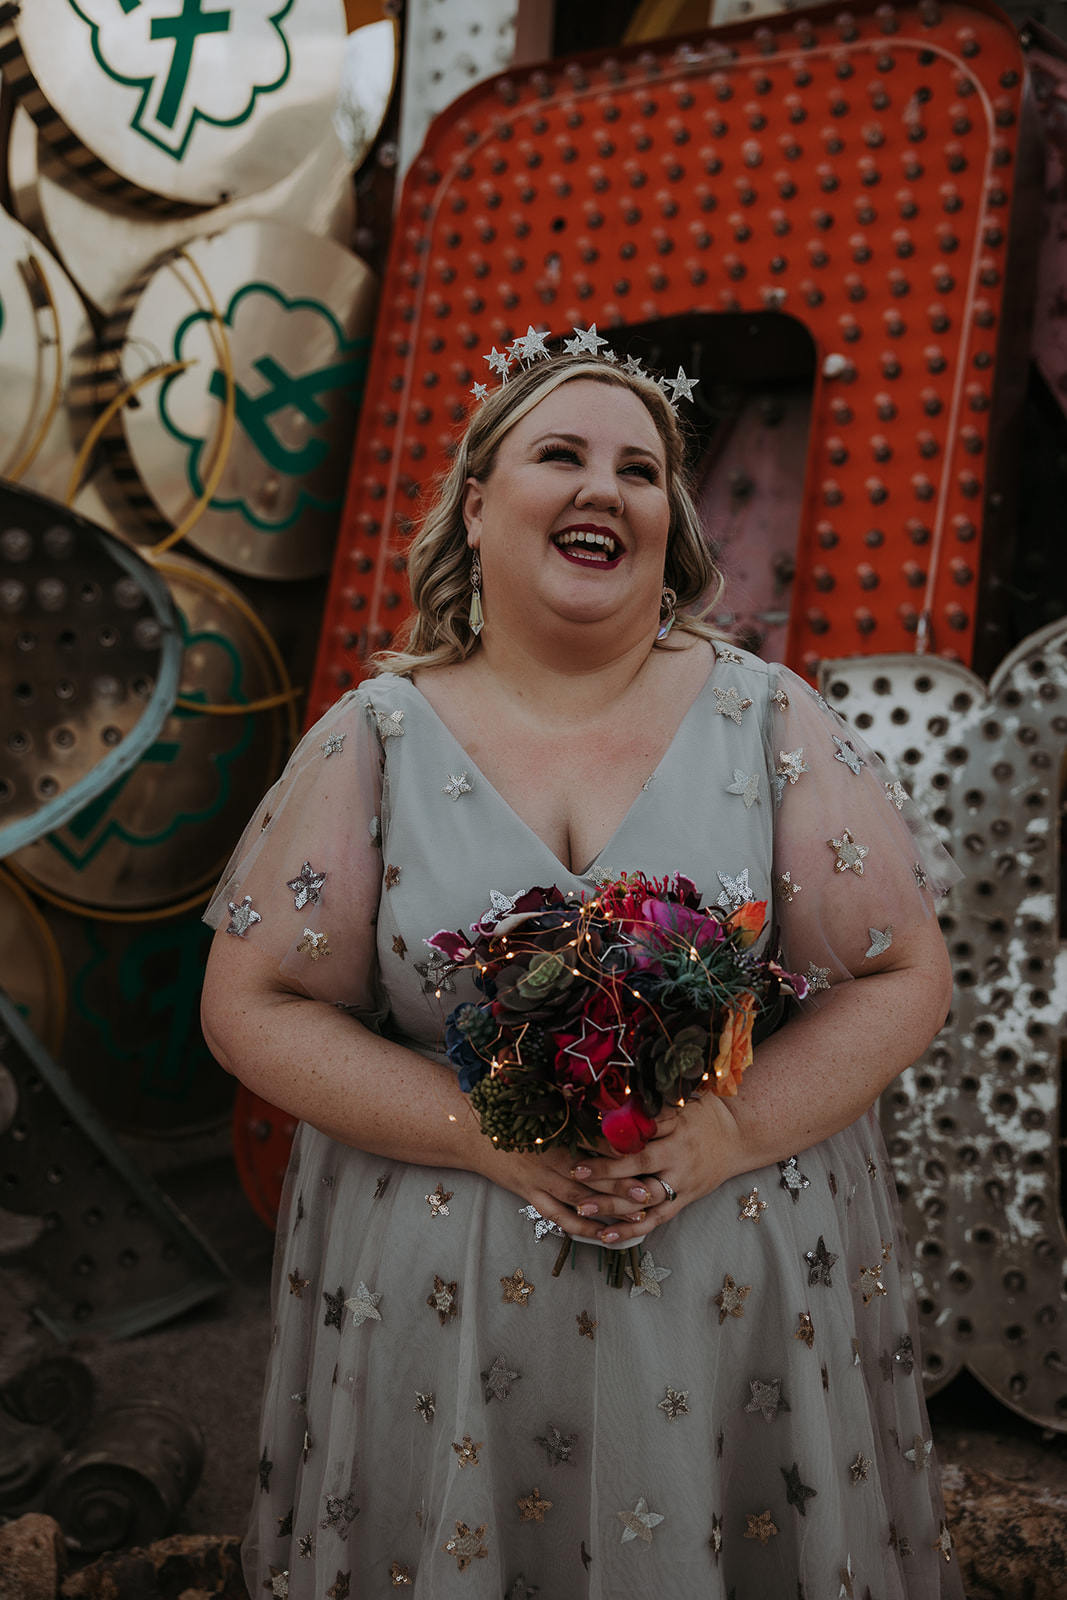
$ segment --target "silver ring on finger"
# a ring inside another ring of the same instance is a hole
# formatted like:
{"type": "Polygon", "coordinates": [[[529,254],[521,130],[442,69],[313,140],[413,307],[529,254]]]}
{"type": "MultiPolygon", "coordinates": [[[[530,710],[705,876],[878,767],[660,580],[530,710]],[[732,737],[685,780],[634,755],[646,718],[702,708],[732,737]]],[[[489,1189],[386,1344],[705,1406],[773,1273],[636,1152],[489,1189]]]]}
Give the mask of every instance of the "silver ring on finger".
{"type": "Polygon", "coordinates": [[[667,1198],[671,1203],[676,1202],[678,1198],[678,1194],[664,1178],[660,1175],[659,1180],[665,1192],[667,1198]]]}

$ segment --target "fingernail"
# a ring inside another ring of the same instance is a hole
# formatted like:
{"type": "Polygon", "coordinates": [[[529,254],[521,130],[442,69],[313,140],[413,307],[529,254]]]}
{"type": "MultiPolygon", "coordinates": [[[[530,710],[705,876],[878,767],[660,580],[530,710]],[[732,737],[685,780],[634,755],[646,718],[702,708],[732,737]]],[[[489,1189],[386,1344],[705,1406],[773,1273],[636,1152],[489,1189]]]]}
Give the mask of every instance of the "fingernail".
{"type": "Polygon", "coordinates": [[[592,1202],[588,1202],[577,1208],[577,1215],[581,1217],[591,1217],[598,1214],[598,1205],[592,1202]]]}
{"type": "Polygon", "coordinates": [[[591,1169],[583,1164],[572,1169],[571,1177],[576,1180],[582,1180],[591,1176],[591,1169]]]}
{"type": "Polygon", "coordinates": [[[649,1191],[641,1186],[634,1186],[629,1191],[630,1198],[639,1202],[644,1202],[650,1199],[649,1191]]]}
{"type": "Polygon", "coordinates": [[[646,1214],[642,1211],[631,1215],[626,1219],[632,1222],[637,1223],[643,1222],[646,1214]]]}
{"type": "Polygon", "coordinates": [[[601,1233],[597,1237],[604,1243],[611,1243],[615,1242],[619,1239],[619,1235],[617,1231],[612,1230],[601,1233]]]}

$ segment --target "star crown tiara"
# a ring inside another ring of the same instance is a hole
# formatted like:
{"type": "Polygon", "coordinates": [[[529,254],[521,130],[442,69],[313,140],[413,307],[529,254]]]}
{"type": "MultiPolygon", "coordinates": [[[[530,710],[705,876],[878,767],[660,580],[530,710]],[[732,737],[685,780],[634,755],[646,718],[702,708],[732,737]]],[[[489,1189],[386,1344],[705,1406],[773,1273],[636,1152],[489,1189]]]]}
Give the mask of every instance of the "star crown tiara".
{"type": "MultiPolygon", "coordinates": [[[[563,351],[567,356],[588,355],[611,365],[618,364],[625,373],[650,380],[662,390],[673,410],[677,411],[681,399],[692,401],[694,389],[701,380],[688,378],[680,364],[675,378],[657,376],[646,369],[639,358],[630,355],[623,363],[604,337],[599,335],[594,322],[588,329],[574,328],[575,338],[563,340],[563,351]]],[[[502,352],[494,347],[483,358],[492,372],[505,385],[513,368],[529,369],[535,361],[556,359],[541,333],[529,325],[526,335],[517,337],[502,352]]],[[[479,403],[487,397],[489,384],[475,383],[470,392],[479,403]]]]}

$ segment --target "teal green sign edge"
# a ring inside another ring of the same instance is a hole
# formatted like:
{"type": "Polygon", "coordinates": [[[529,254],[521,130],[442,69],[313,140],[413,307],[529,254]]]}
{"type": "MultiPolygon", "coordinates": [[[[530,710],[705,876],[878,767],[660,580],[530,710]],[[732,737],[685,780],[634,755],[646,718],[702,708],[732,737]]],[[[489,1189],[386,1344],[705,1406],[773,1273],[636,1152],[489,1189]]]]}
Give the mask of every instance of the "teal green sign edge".
{"type": "MultiPolygon", "coordinates": [[[[142,90],[141,98],[130,124],[142,137],[179,163],[184,159],[193,132],[199,120],[224,129],[239,126],[251,117],[258,95],[275,92],[289,77],[292,63],[289,44],[280,25],[297,0],[285,0],[278,11],[266,19],[274,28],[282,42],[285,53],[285,68],[279,78],[270,85],[253,85],[249,104],[241,114],[231,119],[215,118],[194,107],[187,132],[176,152],[140,125],[140,118],[157,75],[138,78],[129,78],[114,71],[105,60],[99,46],[100,25],[84,14],[76,0],[66,0],[71,8],[90,30],[93,53],[101,69],[108,78],[124,87],[142,90]]],[[[124,5],[126,12],[134,8],[124,5]]],[[[236,5],[240,0],[231,0],[236,5]]]]}
{"type": "MultiPolygon", "coordinates": [[[[223,316],[226,325],[232,327],[237,307],[246,295],[259,292],[272,298],[287,311],[307,309],[323,317],[332,326],[339,354],[353,357],[353,381],[360,385],[352,401],[357,407],[362,397],[362,382],[366,373],[370,340],[365,334],[348,341],[340,323],[328,306],[306,296],[291,299],[273,285],[253,279],[235,291],[223,316]]],[[[286,531],[297,522],[307,509],[325,512],[339,510],[344,494],[322,498],[301,487],[294,510],[285,521],[269,522],[255,515],[242,499],[211,499],[211,509],[223,512],[235,512],[260,531],[274,533],[286,531]]],[[[171,374],[160,384],[158,404],[160,421],[167,432],[188,450],[187,477],[192,491],[198,498],[204,490],[199,461],[208,441],[185,434],[167,414],[167,400],[171,386],[183,374],[171,374]]],[[[173,344],[174,360],[182,360],[181,350],[188,331],[197,322],[214,320],[210,311],[198,309],[183,319],[175,333],[173,344]]]]}

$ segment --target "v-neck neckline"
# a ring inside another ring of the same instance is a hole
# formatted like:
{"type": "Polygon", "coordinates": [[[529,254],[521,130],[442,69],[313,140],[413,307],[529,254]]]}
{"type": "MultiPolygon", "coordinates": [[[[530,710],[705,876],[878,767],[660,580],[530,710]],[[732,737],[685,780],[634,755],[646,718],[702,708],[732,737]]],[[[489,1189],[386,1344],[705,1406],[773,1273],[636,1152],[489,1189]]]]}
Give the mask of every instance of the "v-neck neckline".
{"type": "Polygon", "coordinates": [[[681,741],[688,724],[705,698],[712,693],[712,683],[721,660],[719,652],[715,650],[713,661],[706,678],[681,719],[657,764],[640,789],[609,838],[589,862],[584,870],[578,871],[565,864],[552,848],[505,798],[479,767],[430,701],[409,677],[397,677],[417,696],[432,718],[459,752],[469,771],[473,772],[495,799],[551,859],[560,870],[580,882],[588,878],[604,855],[609,852],[622,831],[630,822],[635,812],[681,741]]]}

